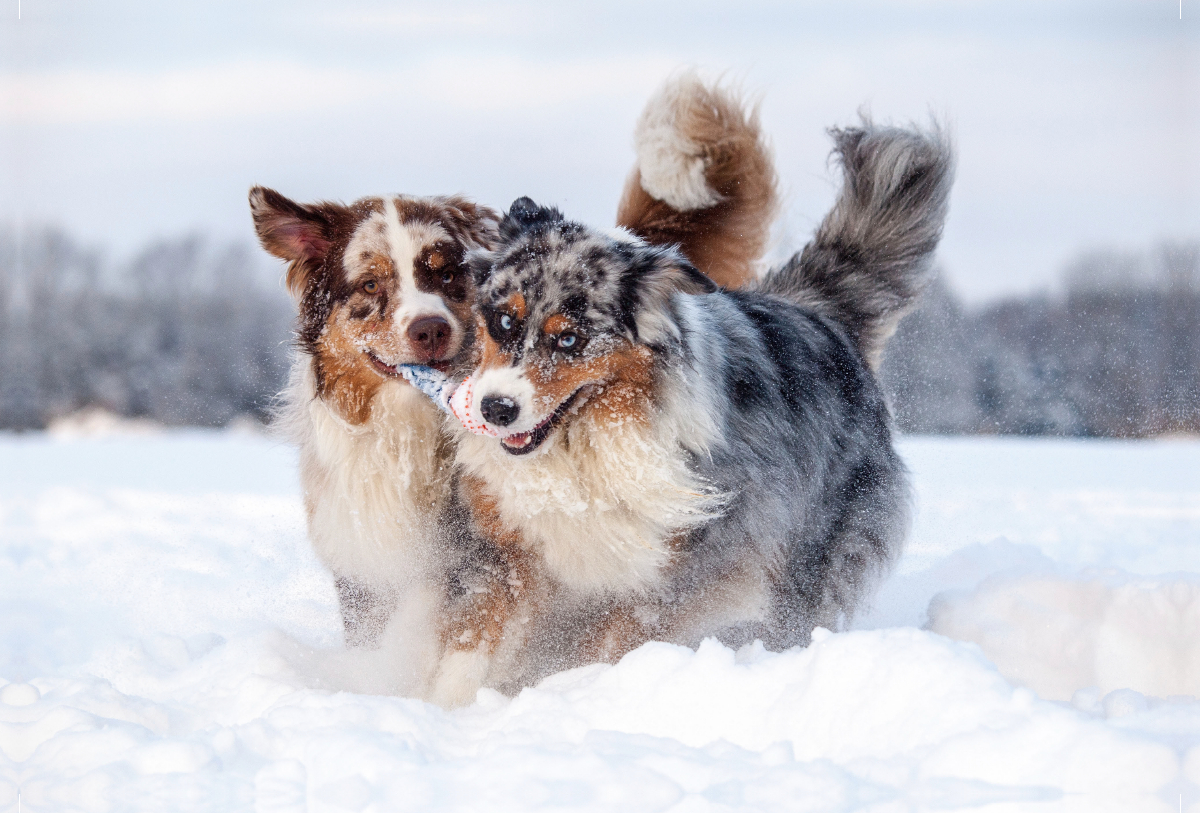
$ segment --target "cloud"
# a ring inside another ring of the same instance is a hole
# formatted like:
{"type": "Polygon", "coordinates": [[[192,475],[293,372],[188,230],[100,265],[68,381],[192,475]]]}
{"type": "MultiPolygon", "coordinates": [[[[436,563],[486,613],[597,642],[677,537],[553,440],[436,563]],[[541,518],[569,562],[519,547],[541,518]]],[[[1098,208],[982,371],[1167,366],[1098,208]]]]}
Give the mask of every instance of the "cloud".
{"type": "Polygon", "coordinates": [[[163,72],[94,71],[74,70],[39,73],[8,74],[0,78],[0,115],[11,123],[36,124],[63,124],[132,121],[159,119],[183,121],[306,110],[321,106],[324,98],[344,98],[362,85],[361,77],[349,71],[315,70],[310,67],[285,63],[242,62],[163,72]]]}
{"type": "Polygon", "coordinates": [[[235,117],[343,110],[373,102],[385,107],[406,101],[442,105],[465,111],[483,112],[551,107],[584,99],[643,95],[677,64],[667,57],[639,57],[555,62],[506,55],[434,56],[406,68],[382,70],[330,69],[287,62],[237,62],[155,72],[74,70],[0,75],[0,117],[13,124],[66,124],[157,120],[196,121],[235,117]]]}
{"type": "Polygon", "coordinates": [[[664,56],[601,58],[562,62],[545,62],[509,56],[436,58],[423,65],[412,88],[427,100],[442,101],[463,109],[494,110],[517,108],[545,108],[586,99],[624,97],[641,99],[678,65],[678,60],[664,56]]]}
{"type": "Polygon", "coordinates": [[[447,30],[459,33],[464,29],[474,29],[495,24],[501,16],[498,9],[487,9],[482,7],[469,10],[430,9],[371,9],[367,10],[351,9],[320,13],[314,17],[320,24],[342,28],[377,32],[381,29],[423,34],[447,30]]]}

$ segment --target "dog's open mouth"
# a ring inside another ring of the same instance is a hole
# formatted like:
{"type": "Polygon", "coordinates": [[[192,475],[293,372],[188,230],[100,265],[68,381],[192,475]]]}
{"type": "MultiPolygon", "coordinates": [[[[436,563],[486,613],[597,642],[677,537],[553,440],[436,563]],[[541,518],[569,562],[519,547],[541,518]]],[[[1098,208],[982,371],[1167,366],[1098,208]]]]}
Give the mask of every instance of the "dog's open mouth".
{"type": "MultiPolygon", "coordinates": [[[[382,374],[389,377],[400,377],[395,366],[387,364],[370,351],[364,351],[370,362],[375,369],[382,374]]],[[[414,362],[446,374],[451,369],[451,363],[448,359],[443,361],[427,362],[414,362]]]]}
{"type": "Polygon", "coordinates": [[[501,438],[500,442],[503,449],[511,455],[522,455],[530,453],[539,447],[546,439],[576,401],[583,388],[579,388],[570,396],[553,412],[530,432],[518,433],[501,438]]]}
{"type": "Polygon", "coordinates": [[[400,377],[394,366],[385,363],[370,351],[366,351],[366,355],[374,368],[383,375],[390,377],[400,377]]]}

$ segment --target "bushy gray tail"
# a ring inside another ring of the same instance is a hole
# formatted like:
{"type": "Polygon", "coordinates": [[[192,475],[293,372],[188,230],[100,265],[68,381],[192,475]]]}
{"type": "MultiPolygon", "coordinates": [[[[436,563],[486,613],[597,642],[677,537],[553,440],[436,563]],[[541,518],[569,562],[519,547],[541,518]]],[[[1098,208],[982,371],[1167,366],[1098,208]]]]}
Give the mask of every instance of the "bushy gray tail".
{"type": "Polygon", "coordinates": [[[772,153],[762,132],[755,107],[733,89],[702,81],[695,73],[684,73],[666,82],[647,104],[634,134],[638,160],[625,187],[618,209],[617,223],[651,243],[662,245],[678,244],[690,261],[718,284],[727,288],[741,287],[756,277],[756,263],[763,255],[777,208],[776,175],[772,153]]]}
{"type": "Polygon", "coordinates": [[[865,118],[860,127],[832,130],[834,153],[843,168],[844,181],[834,206],[819,227],[811,243],[764,279],[758,288],[812,308],[842,324],[873,369],[877,369],[885,343],[930,280],[932,256],[942,233],[953,176],[954,155],[948,139],[936,124],[928,131],[874,125],[865,118]]]}

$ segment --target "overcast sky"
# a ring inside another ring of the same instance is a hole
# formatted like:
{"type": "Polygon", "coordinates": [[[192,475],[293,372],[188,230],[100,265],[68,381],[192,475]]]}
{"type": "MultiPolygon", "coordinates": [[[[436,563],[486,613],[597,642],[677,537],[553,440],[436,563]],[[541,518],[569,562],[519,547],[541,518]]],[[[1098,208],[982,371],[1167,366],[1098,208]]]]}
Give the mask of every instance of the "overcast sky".
{"type": "Polygon", "coordinates": [[[193,231],[250,240],[245,192],[252,183],[266,183],[297,199],[352,199],[368,194],[461,192],[498,207],[523,194],[560,205],[569,215],[607,226],[632,158],[631,132],[646,97],[673,71],[686,65],[729,76],[762,98],[762,116],[775,148],[787,203],[777,252],[798,248],[831,203],[836,179],[827,164],[826,126],[852,123],[863,105],[877,118],[901,122],[936,115],[951,123],[961,160],[940,261],[953,287],[973,301],[1048,286],[1074,253],[1091,247],[1144,248],[1164,239],[1200,239],[1200,0],[1178,0],[818,2],[497,2],[493,3],[111,2],[20,0],[5,0],[0,28],[0,223],[56,223],[118,256],[150,239],[193,231]]]}

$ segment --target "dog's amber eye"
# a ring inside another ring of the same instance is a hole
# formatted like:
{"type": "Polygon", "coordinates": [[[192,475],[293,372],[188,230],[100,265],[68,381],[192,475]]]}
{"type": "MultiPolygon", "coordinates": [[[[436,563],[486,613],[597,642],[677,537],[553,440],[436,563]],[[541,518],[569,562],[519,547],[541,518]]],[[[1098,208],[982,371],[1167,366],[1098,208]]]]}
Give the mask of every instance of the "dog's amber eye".
{"type": "Polygon", "coordinates": [[[447,285],[453,282],[455,275],[453,271],[444,271],[441,278],[442,283],[447,285]]]}
{"type": "Polygon", "coordinates": [[[361,287],[363,292],[367,294],[374,294],[378,291],[379,287],[377,282],[373,280],[369,280],[364,282],[361,287]]]}

